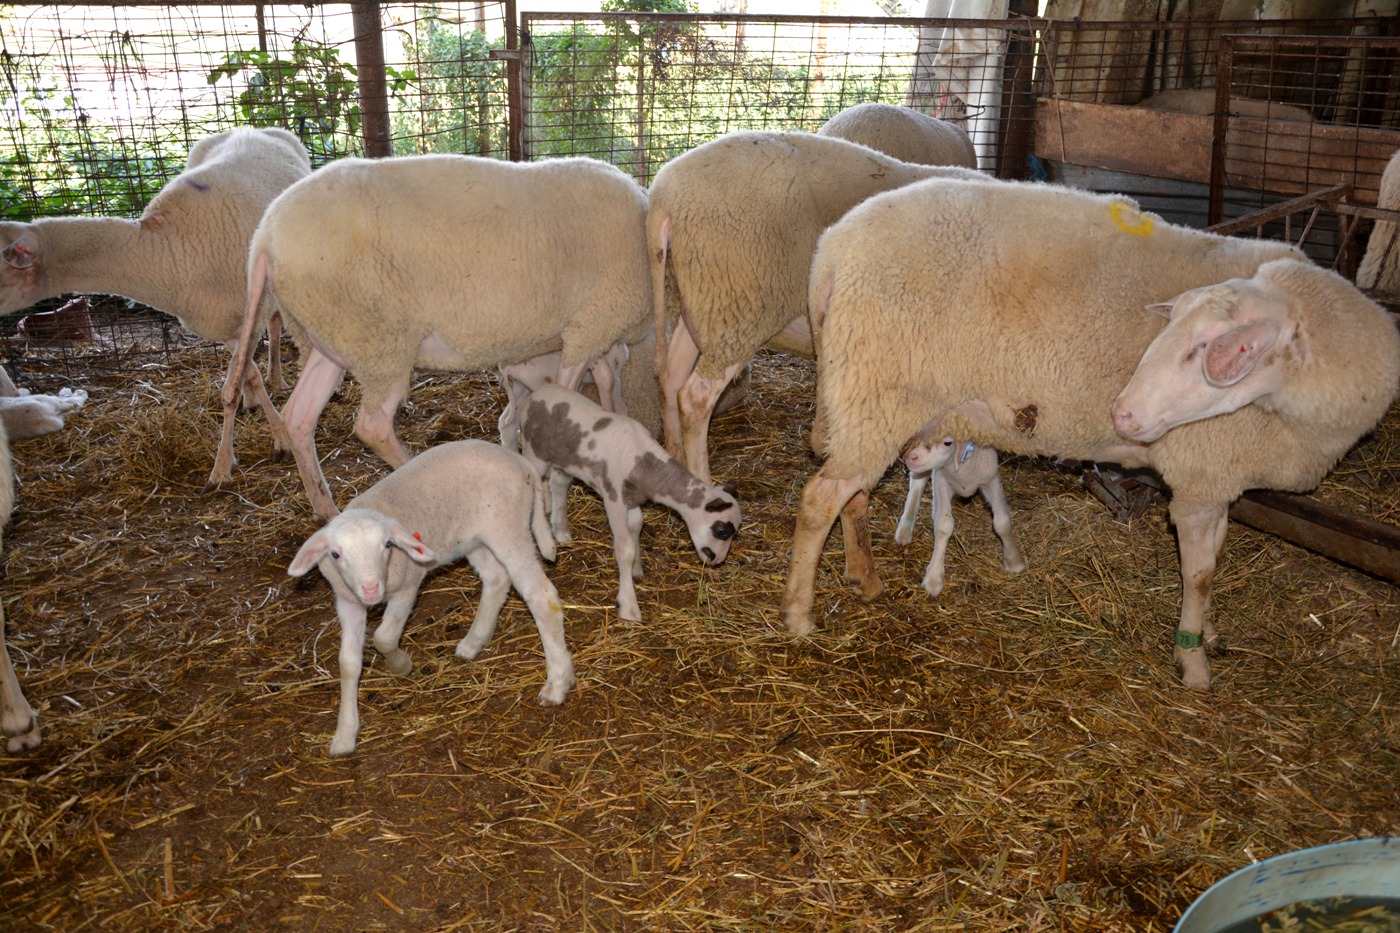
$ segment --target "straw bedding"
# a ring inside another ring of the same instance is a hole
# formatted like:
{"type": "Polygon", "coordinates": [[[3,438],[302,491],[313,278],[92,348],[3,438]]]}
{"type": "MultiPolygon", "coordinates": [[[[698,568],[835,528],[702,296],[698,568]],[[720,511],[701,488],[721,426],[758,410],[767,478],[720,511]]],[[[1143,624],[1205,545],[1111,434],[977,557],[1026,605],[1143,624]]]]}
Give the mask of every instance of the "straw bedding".
{"type": "MultiPolygon", "coordinates": [[[[134,376],[80,379],[92,399],[61,434],[16,445],[20,506],[5,541],[2,595],[19,673],[44,722],[44,745],[26,757],[0,757],[0,928],[12,930],[983,930],[1166,931],[1206,886],[1253,859],[1338,839],[1400,833],[1400,596],[1394,587],[1240,526],[1233,526],[1217,579],[1216,603],[1229,648],[1214,660],[1215,693],[1184,692],[1170,661],[1179,585],[1174,543],[1160,502],[1132,525],[1121,525],[1068,474],[1043,461],[1010,460],[1003,474],[1030,570],[1008,577],[981,501],[959,504],[946,592],[934,602],[918,587],[932,540],[926,519],[907,550],[891,541],[905,486],[895,470],[873,499],[877,556],[889,593],[867,605],[840,585],[840,541],[829,543],[818,583],[819,631],[793,640],[777,615],[798,491],[815,466],[804,445],[813,381],[810,365],[775,355],[759,360],[751,398],[712,430],[715,475],[739,482],[747,519],[727,565],[703,570],[675,516],[650,507],[644,532],[643,625],[620,625],[611,610],[616,575],[601,505],[577,485],[571,500],[576,540],[549,571],[562,596],[580,686],[558,710],[535,706],[543,658],[525,606],[512,596],[495,642],[472,664],[451,655],[471,616],[477,583],[465,564],[429,577],[404,639],[416,669],[398,679],[375,657],[362,680],[360,749],[349,760],[326,757],[336,704],[338,630],[327,584],[284,574],[294,550],[315,527],[291,463],[273,462],[260,415],[241,417],[235,488],[199,496],[215,446],[222,351],[195,345],[134,376]]],[[[400,421],[408,444],[493,435],[501,394],[477,375],[421,378],[400,421]]],[[[1396,521],[1395,419],[1323,487],[1324,499],[1396,521]]],[[[322,421],[321,452],[340,503],[385,472],[350,433],[356,388],[349,382],[322,421]]]]}

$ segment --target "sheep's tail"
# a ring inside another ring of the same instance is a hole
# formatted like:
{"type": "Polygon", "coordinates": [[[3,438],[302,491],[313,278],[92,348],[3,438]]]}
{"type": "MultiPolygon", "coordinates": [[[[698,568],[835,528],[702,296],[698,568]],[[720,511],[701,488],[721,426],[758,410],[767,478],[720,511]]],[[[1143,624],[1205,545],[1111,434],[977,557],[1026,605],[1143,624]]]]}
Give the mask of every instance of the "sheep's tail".
{"type": "Polygon", "coordinates": [[[649,222],[649,249],[651,272],[655,335],[654,352],[654,374],[658,384],[658,397],[664,398],[664,389],[668,350],[666,277],[671,231],[671,217],[667,214],[660,214],[653,227],[649,222]]]}
{"type": "Polygon", "coordinates": [[[548,504],[545,499],[546,489],[543,479],[537,474],[532,474],[532,488],[533,496],[531,522],[531,530],[540,553],[547,561],[554,562],[556,558],[556,544],[550,524],[548,504]]]}
{"type": "Polygon", "coordinates": [[[247,306],[235,349],[235,361],[229,372],[228,378],[222,390],[222,398],[226,407],[236,404],[241,394],[241,387],[246,377],[252,359],[261,302],[264,289],[270,278],[271,260],[265,251],[260,250],[251,257],[247,278],[247,306]]]}

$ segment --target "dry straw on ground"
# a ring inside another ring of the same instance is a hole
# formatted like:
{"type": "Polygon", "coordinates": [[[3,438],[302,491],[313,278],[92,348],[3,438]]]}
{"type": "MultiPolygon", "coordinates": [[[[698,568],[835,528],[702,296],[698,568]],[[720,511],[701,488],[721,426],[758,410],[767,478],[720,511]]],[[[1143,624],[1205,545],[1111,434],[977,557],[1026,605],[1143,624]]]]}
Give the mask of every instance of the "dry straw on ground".
{"type": "MultiPolygon", "coordinates": [[[[236,486],[212,497],[198,494],[215,447],[221,352],[197,346],[134,376],[90,380],[91,402],[60,435],[16,445],[21,504],[6,539],[3,596],[16,663],[45,724],[44,746],[25,757],[0,757],[0,928],[25,931],[141,930],[983,930],[1166,931],[1206,886],[1253,859],[1351,837],[1400,833],[1400,596],[1394,587],[1235,525],[1216,582],[1220,626],[1229,637],[1212,694],[1184,692],[1170,661],[1179,584],[1174,545],[1161,504],[1131,526],[1120,525],[1067,474],[1046,463],[1012,459],[1004,474],[1030,570],[1009,578],[981,503],[958,505],[948,590],[933,601],[918,587],[931,543],[927,523],[904,551],[890,540],[905,489],[894,470],[875,496],[876,551],[889,593],[866,605],[839,584],[839,541],[829,543],[819,580],[819,630],[799,641],[785,633],[777,613],[797,495],[814,465],[804,446],[812,388],[811,367],[777,356],[760,361],[751,398],[714,427],[715,474],[739,482],[747,513],[737,548],[724,568],[702,570],[674,516],[648,510],[641,626],[620,625],[610,607],[616,581],[601,507],[580,488],[572,494],[576,541],[549,572],[562,594],[580,686],[558,710],[535,706],[544,660],[523,603],[511,598],[496,642],[473,664],[451,655],[470,617],[477,583],[465,565],[430,577],[405,639],[417,667],[398,679],[375,658],[362,683],[363,732],[354,758],[331,761],[338,631],[325,582],[285,576],[288,558],[315,526],[290,463],[270,462],[266,430],[255,413],[241,418],[236,486]]],[[[500,394],[486,378],[430,377],[417,384],[401,423],[410,444],[493,435],[500,394]]],[[[1329,481],[1322,495],[1394,521],[1399,464],[1394,423],[1329,481]]],[[[321,452],[341,503],[385,471],[350,434],[353,384],[322,421],[321,452]]]]}

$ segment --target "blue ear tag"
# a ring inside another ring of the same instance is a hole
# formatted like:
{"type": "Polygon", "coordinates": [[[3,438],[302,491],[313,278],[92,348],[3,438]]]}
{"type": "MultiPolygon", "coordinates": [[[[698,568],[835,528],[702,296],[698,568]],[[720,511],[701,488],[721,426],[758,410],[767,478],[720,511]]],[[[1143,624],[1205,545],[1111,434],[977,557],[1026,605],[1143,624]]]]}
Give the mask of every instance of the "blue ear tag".
{"type": "Polygon", "coordinates": [[[975,449],[975,445],[969,442],[966,445],[959,459],[959,463],[964,463],[971,455],[975,449]]]}

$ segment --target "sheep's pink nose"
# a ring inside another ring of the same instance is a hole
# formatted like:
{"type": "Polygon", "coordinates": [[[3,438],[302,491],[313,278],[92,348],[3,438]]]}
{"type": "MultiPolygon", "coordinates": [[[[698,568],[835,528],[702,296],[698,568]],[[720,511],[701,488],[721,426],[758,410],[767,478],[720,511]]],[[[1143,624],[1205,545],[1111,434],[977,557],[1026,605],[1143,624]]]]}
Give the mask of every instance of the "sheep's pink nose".
{"type": "Polygon", "coordinates": [[[382,588],[379,582],[375,581],[371,581],[360,584],[360,594],[363,601],[369,604],[373,604],[379,600],[382,594],[382,588]]]}
{"type": "Polygon", "coordinates": [[[1116,402],[1113,409],[1113,416],[1116,429],[1125,436],[1131,437],[1141,432],[1142,426],[1135,417],[1131,410],[1125,408],[1116,402]]]}

